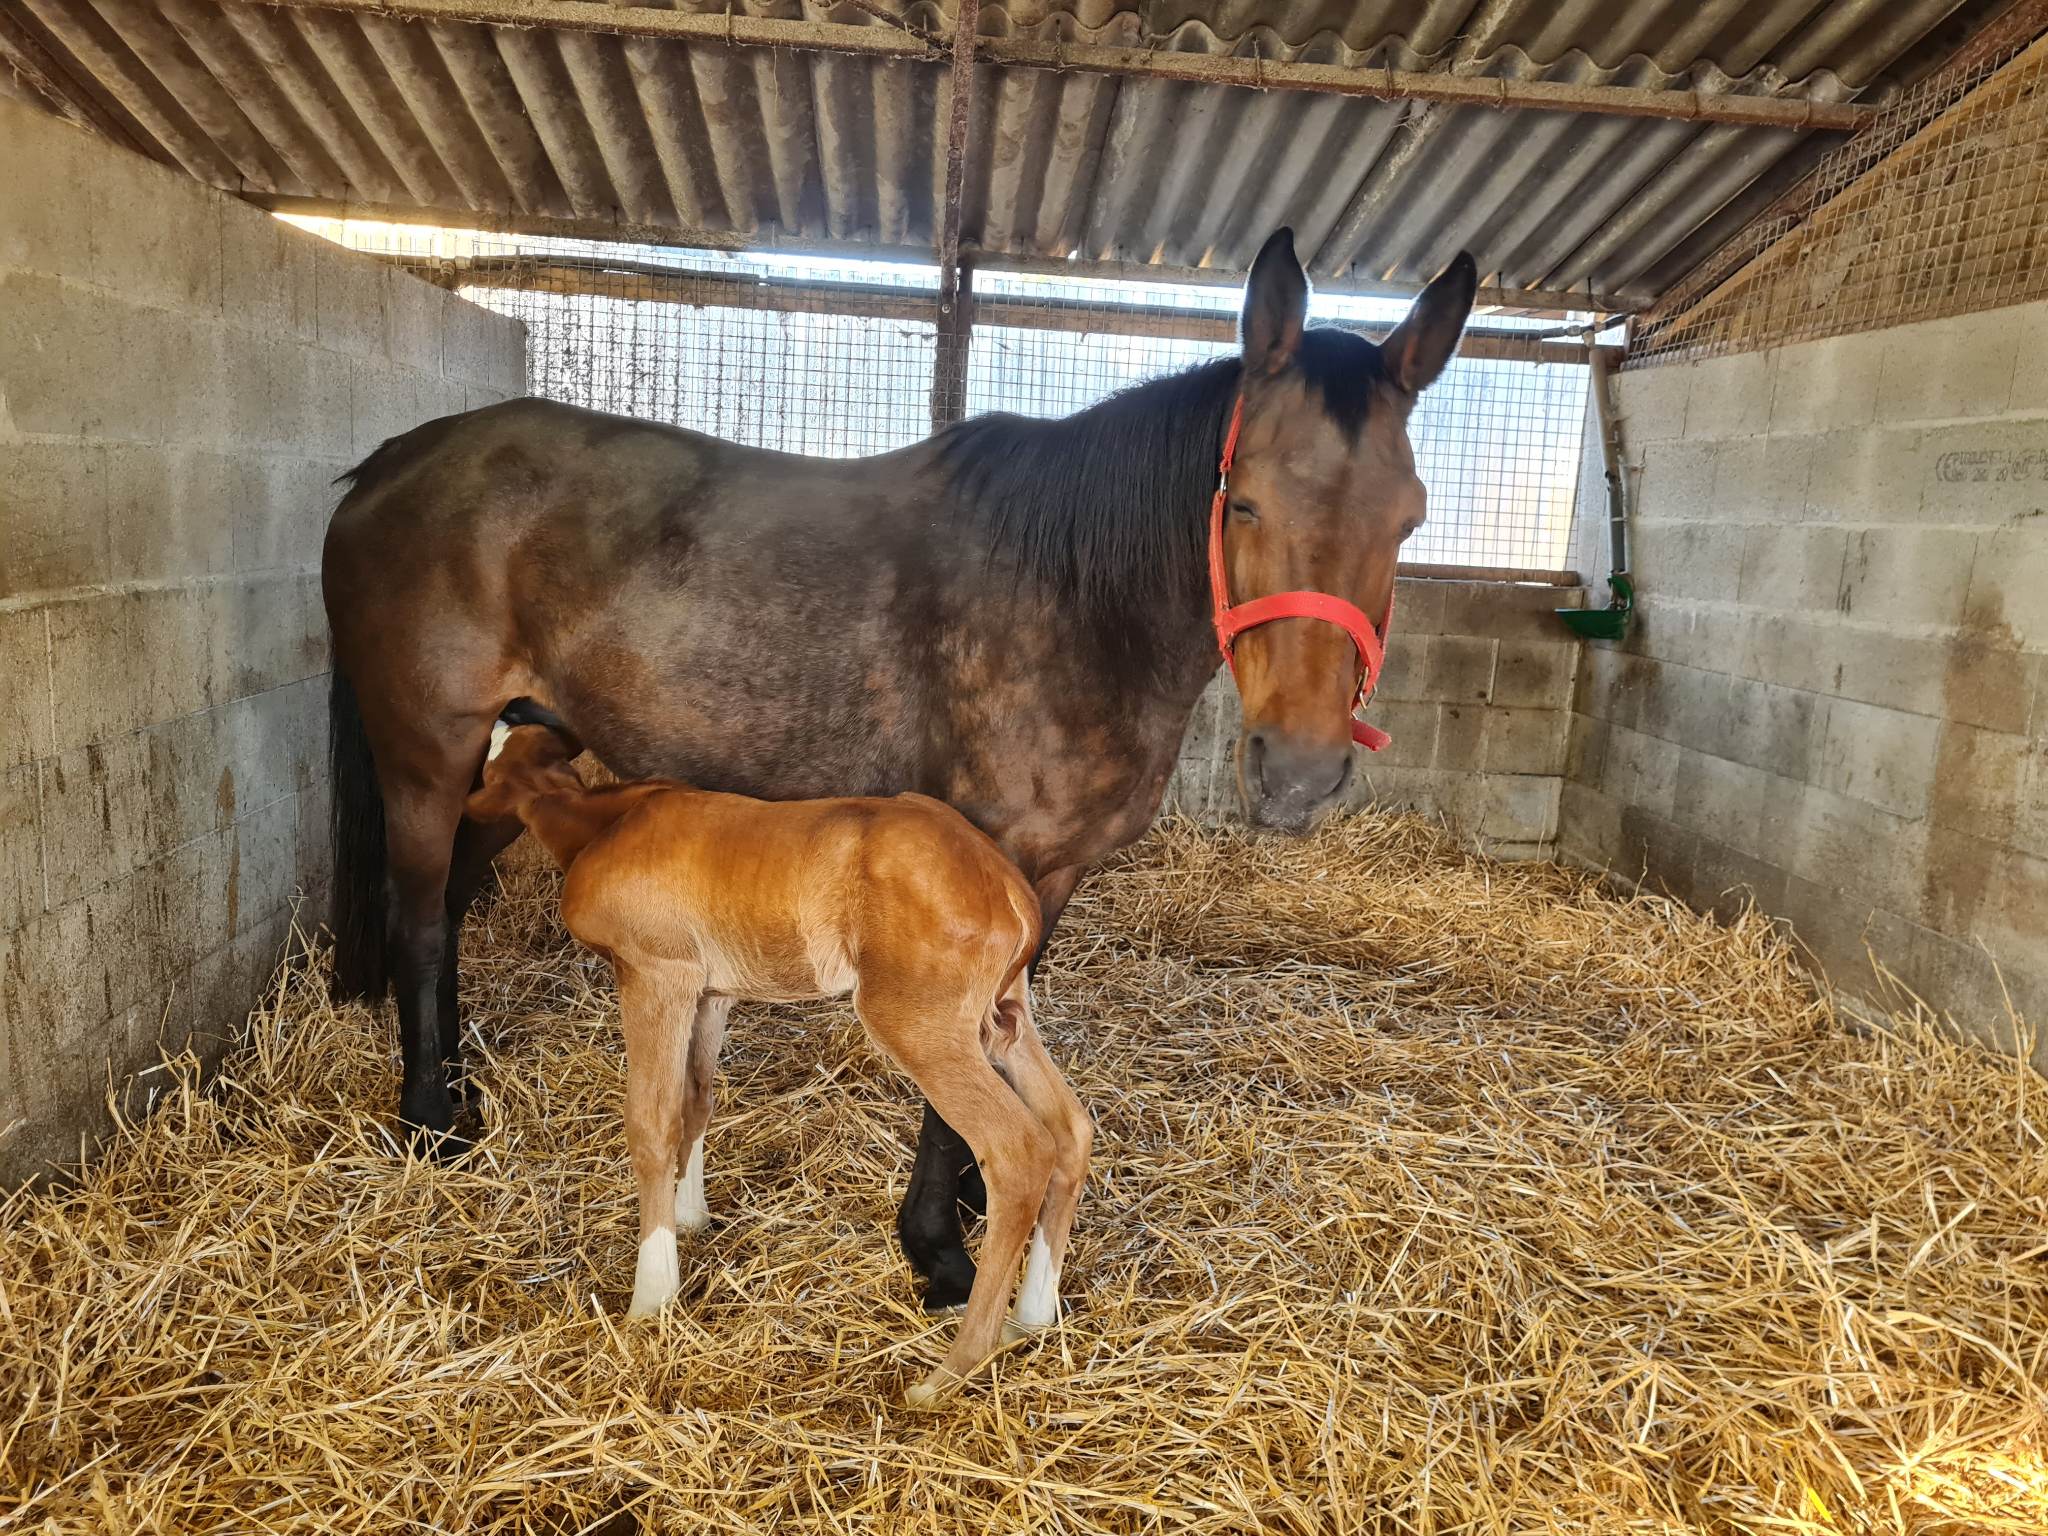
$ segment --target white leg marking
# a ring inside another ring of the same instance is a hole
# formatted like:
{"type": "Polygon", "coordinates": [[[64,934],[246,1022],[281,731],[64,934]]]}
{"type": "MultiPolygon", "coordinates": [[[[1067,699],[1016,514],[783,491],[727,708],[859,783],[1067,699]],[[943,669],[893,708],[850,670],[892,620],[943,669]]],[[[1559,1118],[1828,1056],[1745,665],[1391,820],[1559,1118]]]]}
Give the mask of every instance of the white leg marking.
{"type": "Polygon", "coordinates": [[[674,1230],[658,1227],[640,1244],[633,1296],[627,1314],[629,1320],[651,1316],[675,1296],[680,1287],[679,1257],[674,1230]]]}
{"type": "Polygon", "coordinates": [[[1021,1328],[1034,1331],[1048,1327],[1056,1320],[1058,1272],[1052,1262],[1049,1248],[1041,1229],[1034,1229],[1024,1278],[1015,1310],[1015,1321],[1021,1328]]]}
{"type": "Polygon", "coordinates": [[[675,1216],[678,1229],[694,1232],[703,1231],[711,1220],[705,1193],[704,1174],[705,1137],[701,1134],[692,1144],[684,1173],[677,1186],[675,1205],[675,1216]]]}
{"type": "Polygon", "coordinates": [[[500,755],[505,741],[509,735],[511,727],[503,720],[495,722],[492,730],[489,749],[486,761],[494,760],[500,755]]]}

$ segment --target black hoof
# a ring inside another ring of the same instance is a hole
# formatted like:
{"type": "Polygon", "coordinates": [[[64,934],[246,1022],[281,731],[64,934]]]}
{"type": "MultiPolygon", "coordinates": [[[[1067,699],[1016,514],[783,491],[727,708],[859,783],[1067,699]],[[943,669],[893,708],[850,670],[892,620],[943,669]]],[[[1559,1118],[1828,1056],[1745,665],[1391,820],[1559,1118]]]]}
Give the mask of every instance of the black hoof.
{"type": "Polygon", "coordinates": [[[976,1273],[974,1264],[963,1247],[940,1251],[934,1256],[923,1301],[924,1310],[933,1313],[947,1312],[964,1306],[972,1289],[976,1273]]]}

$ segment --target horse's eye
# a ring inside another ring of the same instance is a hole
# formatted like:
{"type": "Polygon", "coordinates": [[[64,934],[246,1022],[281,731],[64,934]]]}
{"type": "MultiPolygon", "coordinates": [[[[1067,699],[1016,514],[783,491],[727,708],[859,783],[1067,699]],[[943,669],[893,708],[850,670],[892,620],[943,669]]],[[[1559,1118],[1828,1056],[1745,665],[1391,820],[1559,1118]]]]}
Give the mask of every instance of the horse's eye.
{"type": "Polygon", "coordinates": [[[1253,523],[1258,522],[1258,511],[1254,505],[1241,499],[1231,501],[1230,509],[1234,517],[1240,522],[1253,523]]]}

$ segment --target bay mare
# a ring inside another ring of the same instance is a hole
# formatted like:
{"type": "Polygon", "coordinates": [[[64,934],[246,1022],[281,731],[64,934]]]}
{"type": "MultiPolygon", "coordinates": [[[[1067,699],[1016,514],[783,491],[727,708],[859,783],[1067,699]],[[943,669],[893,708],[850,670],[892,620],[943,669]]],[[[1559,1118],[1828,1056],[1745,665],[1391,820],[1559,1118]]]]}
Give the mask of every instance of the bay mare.
{"type": "MultiPolygon", "coordinates": [[[[395,991],[403,1062],[400,1120],[420,1142],[443,1151],[462,1144],[457,930],[491,862],[521,827],[464,816],[496,719],[511,700],[533,700],[624,778],[667,777],[771,800],[922,792],[952,804],[994,839],[1032,884],[1048,934],[1085,870],[1140,835],[1154,818],[1193,705],[1219,664],[1206,580],[1209,506],[1234,405],[1243,402],[1223,543],[1234,598],[1301,589],[1334,594],[1373,616],[1390,611],[1399,546],[1425,515],[1406,427],[1412,405],[1453,354],[1477,286],[1473,262],[1461,254],[1383,343],[1305,324],[1309,288],[1285,229],[1266,242],[1247,281],[1239,354],[1132,388],[1061,421],[986,415],[896,452],[848,462],[787,455],[541,400],[519,400],[431,422],[384,444],[353,470],[327,535],[321,574],[334,651],[332,743],[338,989],[346,996],[395,991]]],[[[1297,832],[1345,796],[1354,770],[1350,713],[1361,670],[1351,637],[1336,625],[1292,618],[1245,632],[1234,653],[1244,717],[1236,774],[1250,819],[1297,832]]],[[[973,1282],[957,1203],[973,1157],[929,1104],[898,1232],[933,1307],[963,1303],[973,1282]]]]}

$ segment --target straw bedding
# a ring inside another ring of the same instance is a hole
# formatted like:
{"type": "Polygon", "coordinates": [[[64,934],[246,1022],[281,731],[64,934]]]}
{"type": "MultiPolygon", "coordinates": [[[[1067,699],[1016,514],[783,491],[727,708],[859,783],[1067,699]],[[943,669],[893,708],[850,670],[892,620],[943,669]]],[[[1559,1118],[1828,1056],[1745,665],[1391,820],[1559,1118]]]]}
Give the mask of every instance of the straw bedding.
{"type": "Polygon", "coordinates": [[[54,1532],[377,1531],[2009,1532],[2048,1531],[2048,1165],[2041,1081],[2005,1059],[1952,1045],[1912,1014],[1857,1027],[1805,984],[1765,920],[1721,926],[1653,899],[1618,900],[1572,872],[1485,862],[1414,819],[1356,819],[1294,844],[1170,826],[1083,890],[1038,985],[1040,1025],[1102,1127],[1067,1282],[1072,1315],[928,1415],[898,1405],[953,1326],[921,1315],[890,1229],[916,1126],[909,1087],[868,1050],[844,1006],[737,1013],[708,1163],[715,1229],[684,1245],[685,1297],[654,1325],[623,1326],[636,1228],[618,1113],[623,1070],[605,974],[555,926],[552,875],[521,867],[465,940],[490,1132],[470,1164],[449,1170],[394,1160],[384,1129],[396,1088],[390,1028],[364,1009],[326,1006],[315,957],[287,969],[215,1083],[175,1090],[67,1192],[17,1198],[0,1213],[0,1524],[54,1532]]]}

